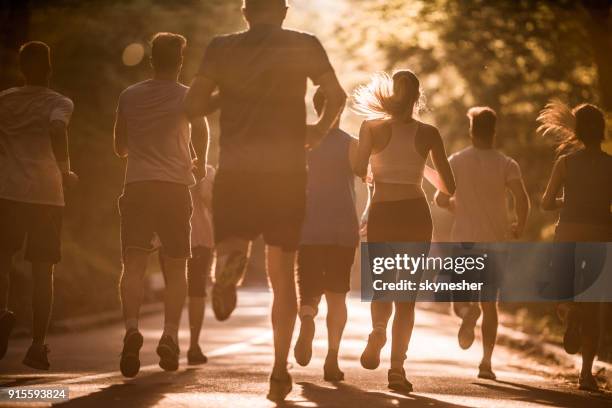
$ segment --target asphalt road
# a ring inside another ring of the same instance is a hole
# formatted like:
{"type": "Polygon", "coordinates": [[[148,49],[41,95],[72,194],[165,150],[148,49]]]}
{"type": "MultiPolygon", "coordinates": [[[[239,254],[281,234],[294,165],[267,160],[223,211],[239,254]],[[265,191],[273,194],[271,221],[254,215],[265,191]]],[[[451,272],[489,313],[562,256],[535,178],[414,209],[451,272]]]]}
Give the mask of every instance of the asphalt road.
{"type": "MultiPolygon", "coordinates": [[[[210,313],[207,317],[201,345],[209,358],[209,364],[195,368],[186,366],[184,359],[178,373],[165,373],[158,367],[155,349],[162,327],[162,315],[154,315],[142,319],[141,330],[146,340],[141,354],[142,370],[136,379],[125,380],[117,370],[123,332],[123,326],[119,324],[78,333],[53,335],[49,339],[51,372],[37,372],[22,366],[20,362],[29,344],[25,339],[17,339],[11,342],[8,354],[0,363],[0,385],[4,387],[45,386],[69,387],[70,399],[60,406],[73,407],[192,407],[272,407],[276,405],[265,399],[272,352],[268,312],[270,296],[267,292],[246,291],[240,294],[238,309],[229,321],[222,323],[216,322],[210,313]]],[[[612,397],[608,394],[591,394],[576,390],[575,385],[561,377],[555,378],[543,373],[542,367],[530,359],[503,347],[497,347],[493,362],[499,381],[480,380],[475,377],[480,356],[479,339],[469,351],[460,350],[456,342],[457,318],[418,309],[415,330],[406,365],[408,376],[414,385],[415,392],[409,395],[396,394],[386,389],[386,365],[388,361],[388,347],[383,352],[385,359],[378,370],[368,371],[360,367],[359,358],[369,331],[369,306],[352,299],[349,308],[349,320],[341,351],[341,368],[346,372],[346,381],[339,384],[323,382],[322,368],[326,344],[325,322],[319,316],[313,361],[306,369],[293,363],[291,370],[295,383],[293,392],[282,406],[292,407],[443,408],[479,407],[492,408],[515,407],[612,407],[612,397]]],[[[181,335],[181,350],[186,351],[188,336],[187,323],[184,317],[181,335]]],[[[0,406],[46,406],[51,404],[0,403],[0,406]]]]}

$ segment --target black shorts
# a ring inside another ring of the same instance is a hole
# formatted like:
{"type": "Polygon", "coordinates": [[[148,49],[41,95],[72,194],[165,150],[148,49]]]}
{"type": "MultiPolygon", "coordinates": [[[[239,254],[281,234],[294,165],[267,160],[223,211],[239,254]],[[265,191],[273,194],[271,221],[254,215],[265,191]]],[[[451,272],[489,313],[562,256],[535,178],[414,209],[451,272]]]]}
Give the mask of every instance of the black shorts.
{"type": "MultiPolygon", "coordinates": [[[[480,270],[467,271],[463,274],[451,273],[451,282],[458,283],[465,281],[469,283],[482,283],[482,289],[478,292],[474,292],[452,291],[451,294],[453,302],[494,302],[498,301],[500,289],[504,279],[504,274],[509,254],[505,251],[496,251],[488,249],[484,270],[480,270]]],[[[474,257],[480,255],[482,250],[474,251],[469,251],[470,243],[460,243],[453,250],[453,257],[474,257]]]]}
{"type": "Polygon", "coordinates": [[[354,260],[356,248],[343,246],[331,245],[300,245],[298,255],[298,278],[297,280],[301,303],[308,304],[313,300],[319,298],[324,292],[341,293],[347,293],[350,289],[350,281],[351,271],[354,260]]]}
{"type": "Polygon", "coordinates": [[[171,258],[181,259],[190,257],[190,221],[192,210],[191,196],[187,186],[175,183],[151,181],[128,183],[119,199],[119,208],[121,219],[121,240],[123,257],[127,249],[138,249],[151,251],[155,249],[152,242],[156,233],[159,238],[164,254],[171,258]]]}
{"type": "Polygon", "coordinates": [[[231,238],[237,238],[252,240],[262,234],[267,245],[282,247],[286,251],[294,251],[298,248],[305,211],[306,189],[306,172],[298,172],[285,174],[275,173],[243,173],[219,171],[215,178],[213,193],[213,220],[216,244],[231,238]]]}
{"type": "Polygon", "coordinates": [[[63,207],[59,206],[24,203],[10,200],[0,199],[0,252],[11,256],[18,252],[23,246],[25,240],[25,260],[32,262],[42,262],[56,264],[61,260],[61,235],[63,216],[63,207]]]}
{"type": "MultiPolygon", "coordinates": [[[[192,257],[188,259],[187,268],[187,273],[188,297],[206,297],[206,292],[209,281],[211,277],[211,269],[213,258],[213,250],[207,247],[200,246],[191,248],[192,257]]],[[[163,251],[160,250],[160,267],[166,283],[166,275],[163,260],[163,251]]]]}
{"type": "MultiPolygon", "coordinates": [[[[413,257],[427,256],[430,249],[433,227],[429,206],[425,198],[416,198],[396,201],[376,202],[372,203],[369,214],[367,229],[367,237],[368,243],[382,243],[375,247],[368,248],[368,254],[371,263],[374,257],[389,257],[393,258],[399,254],[406,254],[413,257]]],[[[381,279],[385,283],[393,283],[408,280],[419,285],[424,270],[420,269],[415,272],[400,270],[384,274],[382,278],[372,273],[372,280],[381,279]]],[[[393,297],[389,292],[381,291],[374,291],[372,301],[387,301],[393,297]]],[[[409,295],[403,296],[405,301],[415,301],[418,291],[410,291],[409,295]]]]}

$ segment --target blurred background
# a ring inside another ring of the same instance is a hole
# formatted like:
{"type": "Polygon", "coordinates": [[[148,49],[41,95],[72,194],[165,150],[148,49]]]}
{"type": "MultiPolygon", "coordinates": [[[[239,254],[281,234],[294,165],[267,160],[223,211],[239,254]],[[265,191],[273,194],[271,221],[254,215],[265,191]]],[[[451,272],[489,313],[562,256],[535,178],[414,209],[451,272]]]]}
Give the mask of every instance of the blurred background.
{"type": "MultiPolygon", "coordinates": [[[[499,113],[498,146],[520,163],[534,206],[524,241],[551,240],[556,214],[539,211],[538,204],[554,160],[552,141],[543,139],[535,133],[537,113],[550,98],[560,98],[573,106],[584,101],[597,104],[612,116],[612,22],[609,0],[555,1],[515,0],[484,1],[445,0],[293,0],[286,26],[315,33],[321,39],[344,87],[349,93],[375,71],[409,67],[420,77],[428,105],[421,118],[440,127],[449,154],[469,144],[466,110],[473,105],[489,105],[499,113]]],[[[119,221],[116,201],[122,190],[124,162],[113,155],[112,130],[117,99],[124,87],[149,77],[148,41],[158,30],[181,33],[189,39],[181,81],[188,85],[197,70],[205,47],[213,35],[246,28],[240,14],[241,0],[54,0],[0,0],[0,89],[21,84],[16,62],[18,47],[27,40],[43,40],[51,46],[54,71],[51,87],[70,97],[76,105],[70,130],[72,166],[82,179],[78,189],[67,196],[63,260],[57,268],[54,319],[78,316],[119,309],[117,286],[120,270],[119,221]]],[[[558,342],[560,330],[551,304],[503,305],[515,325],[528,332],[541,333],[558,342]]],[[[20,262],[12,275],[11,305],[21,316],[29,317],[29,270],[20,262]]],[[[262,261],[262,244],[257,242],[246,284],[265,284],[262,261]]],[[[433,208],[437,240],[444,240],[453,219],[433,208]]],[[[348,108],[342,126],[355,136],[358,132],[360,121],[348,108]]],[[[604,317],[608,323],[602,342],[602,354],[611,356],[612,333],[609,313],[604,317]]],[[[218,131],[215,115],[210,118],[213,140],[210,161],[216,164],[218,131]]],[[[364,187],[358,182],[360,210],[364,204],[364,187]]],[[[155,300],[157,283],[154,278],[148,299],[155,300]]],[[[156,260],[152,259],[152,270],[157,270],[156,260]]],[[[605,149],[612,151],[609,137],[605,149]]]]}

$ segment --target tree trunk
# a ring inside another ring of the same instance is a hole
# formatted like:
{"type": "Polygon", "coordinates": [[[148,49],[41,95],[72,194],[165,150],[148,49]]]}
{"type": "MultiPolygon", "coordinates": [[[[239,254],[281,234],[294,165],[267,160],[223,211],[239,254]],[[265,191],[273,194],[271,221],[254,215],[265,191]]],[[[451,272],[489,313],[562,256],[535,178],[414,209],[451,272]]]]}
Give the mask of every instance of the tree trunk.
{"type": "Polygon", "coordinates": [[[602,107],[608,112],[612,112],[612,27],[611,11],[612,7],[608,0],[584,0],[583,4],[587,11],[589,16],[586,28],[591,39],[591,44],[598,74],[598,79],[602,107]]]}

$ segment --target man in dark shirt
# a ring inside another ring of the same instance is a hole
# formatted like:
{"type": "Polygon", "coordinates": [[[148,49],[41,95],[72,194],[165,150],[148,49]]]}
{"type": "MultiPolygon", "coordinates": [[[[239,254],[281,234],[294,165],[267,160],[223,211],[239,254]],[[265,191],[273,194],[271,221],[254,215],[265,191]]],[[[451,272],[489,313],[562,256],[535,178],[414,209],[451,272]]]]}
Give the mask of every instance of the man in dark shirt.
{"type": "Polygon", "coordinates": [[[244,274],[251,241],[261,234],[266,242],[267,271],[273,291],[272,322],[274,332],[275,362],[270,381],[269,400],[283,400],[291,390],[292,381],[286,367],[296,315],[296,299],[294,279],[295,253],[299,243],[305,208],[306,167],[305,147],[316,145],[326,134],[339,115],[346,98],[322,46],[315,36],[281,28],[287,12],[286,0],[244,0],[243,14],[249,26],[249,31],[217,37],[208,46],[198,74],[187,96],[186,104],[189,115],[202,114],[210,108],[212,93],[218,88],[220,96],[221,125],[219,168],[213,192],[213,213],[217,258],[213,291],[213,309],[218,320],[226,320],[236,306],[236,288],[244,274]],[[306,125],[305,94],[309,78],[322,89],[328,100],[325,111],[317,124],[306,125]]]}

